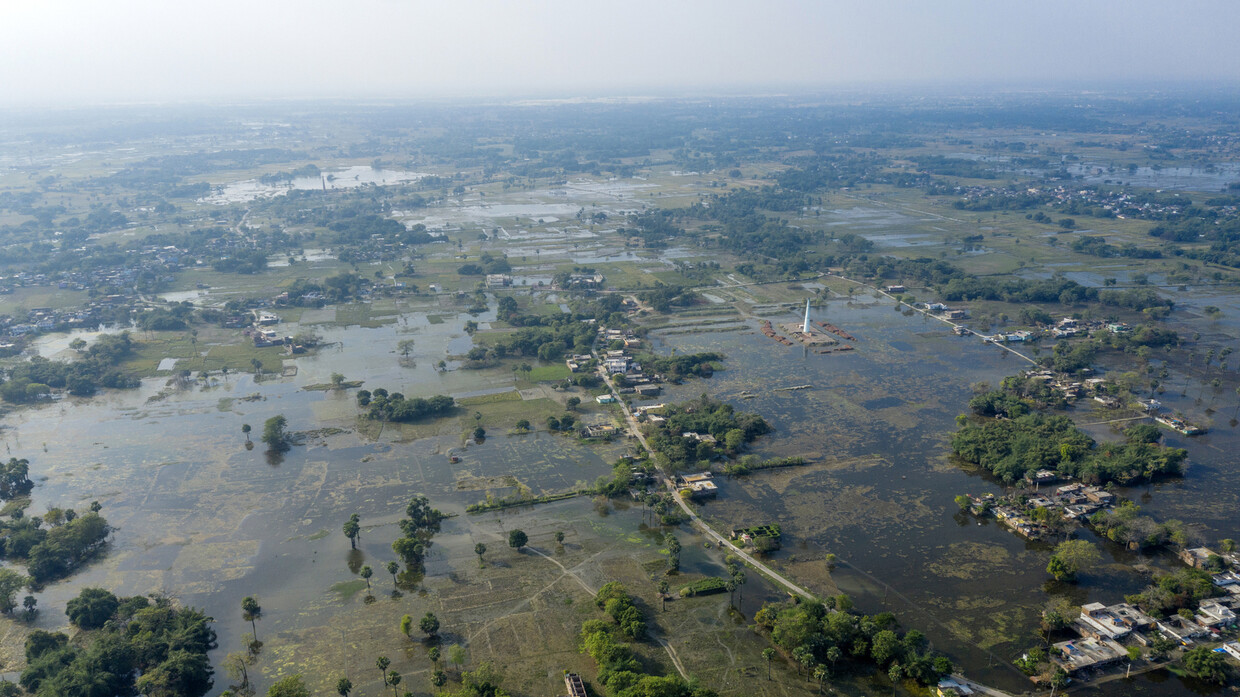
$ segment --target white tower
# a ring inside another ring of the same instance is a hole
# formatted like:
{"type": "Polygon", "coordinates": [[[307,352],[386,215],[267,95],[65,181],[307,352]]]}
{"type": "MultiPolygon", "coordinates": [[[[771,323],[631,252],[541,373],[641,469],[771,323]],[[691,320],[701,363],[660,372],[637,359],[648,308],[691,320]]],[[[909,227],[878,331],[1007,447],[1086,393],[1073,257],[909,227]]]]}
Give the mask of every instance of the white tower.
{"type": "Polygon", "coordinates": [[[807,297],[804,319],[803,323],[802,332],[807,335],[811,334],[811,329],[809,316],[810,306],[810,301],[807,297]]]}

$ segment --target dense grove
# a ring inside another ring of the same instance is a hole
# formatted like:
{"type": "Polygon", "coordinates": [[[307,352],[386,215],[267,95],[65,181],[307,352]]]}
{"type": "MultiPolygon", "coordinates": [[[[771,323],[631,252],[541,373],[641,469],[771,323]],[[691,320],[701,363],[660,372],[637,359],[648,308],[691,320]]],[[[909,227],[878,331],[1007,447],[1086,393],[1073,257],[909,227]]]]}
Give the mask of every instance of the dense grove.
{"type": "Polygon", "coordinates": [[[637,360],[642,364],[644,372],[661,375],[667,380],[673,382],[679,382],[690,376],[705,377],[712,377],[714,370],[714,364],[723,360],[723,354],[715,352],[700,352],[702,353],[675,355],[664,357],[660,357],[650,354],[640,355],[637,360]]]}
{"type": "Polygon", "coordinates": [[[596,604],[611,616],[615,624],[602,620],[587,620],[581,628],[581,650],[595,661],[598,667],[598,680],[606,697],[716,697],[714,692],[693,682],[689,682],[677,675],[661,676],[648,674],[629,645],[617,640],[617,633],[635,641],[645,638],[646,627],[640,610],[636,607],[624,586],[616,582],[610,582],[602,587],[596,597],[596,604]]]}
{"type": "Polygon", "coordinates": [[[133,388],[138,386],[137,380],[122,373],[116,366],[132,353],[132,340],[128,331],[113,335],[101,335],[78,360],[70,362],[53,361],[37,356],[10,369],[7,380],[0,387],[0,397],[11,403],[26,403],[38,400],[53,388],[64,389],[75,396],[90,396],[100,387],[117,388],[133,388]]]}
{"type": "Polygon", "coordinates": [[[454,399],[450,396],[438,395],[427,398],[406,398],[400,393],[389,393],[386,389],[378,388],[374,391],[358,390],[357,399],[360,406],[366,409],[365,416],[371,420],[394,422],[413,422],[428,418],[443,416],[452,412],[455,407],[454,399]]]}
{"type": "Polygon", "coordinates": [[[196,608],[175,608],[167,598],[158,597],[153,600],[142,596],[119,598],[98,589],[85,589],[80,597],[70,602],[70,620],[85,632],[71,640],[65,633],[34,630],[24,643],[27,666],[20,676],[20,685],[36,697],[64,697],[68,695],[176,695],[180,697],[199,697],[211,689],[213,671],[207,653],[216,646],[216,635],[210,624],[212,619],[196,608]]]}
{"type": "Polygon", "coordinates": [[[845,596],[827,599],[827,604],[816,602],[798,602],[768,603],[754,616],[755,623],[770,633],[772,641],[811,675],[818,666],[833,672],[839,670],[841,662],[855,670],[882,668],[893,680],[910,679],[924,685],[932,685],[953,669],[950,660],[927,649],[925,636],[919,630],[911,630],[901,636],[894,615],[885,612],[874,616],[855,614],[850,611],[851,601],[845,596]]]}
{"type": "Polygon", "coordinates": [[[990,419],[967,423],[953,435],[951,442],[954,453],[963,459],[980,466],[1006,482],[1014,482],[1039,469],[1050,469],[1092,484],[1111,482],[1129,484],[1147,480],[1162,475],[1178,475],[1187,454],[1185,450],[1165,447],[1145,442],[1140,438],[1130,438],[1121,443],[1097,443],[1074,425],[1069,417],[1030,413],[1007,419],[990,419]]]}

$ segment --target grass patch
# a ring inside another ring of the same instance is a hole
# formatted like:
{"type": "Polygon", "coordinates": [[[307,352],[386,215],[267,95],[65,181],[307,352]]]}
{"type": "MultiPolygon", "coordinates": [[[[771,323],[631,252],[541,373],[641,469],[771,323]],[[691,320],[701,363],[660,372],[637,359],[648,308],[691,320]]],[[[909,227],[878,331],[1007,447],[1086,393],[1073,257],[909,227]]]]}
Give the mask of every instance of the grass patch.
{"type": "Polygon", "coordinates": [[[365,580],[354,580],[333,584],[329,589],[339,594],[342,600],[348,601],[367,588],[367,584],[365,580]]]}
{"type": "Polygon", "coordinates": [[[528,374],[521,372],[519,374],[524,376],[529,382],[561,381],[569,378],[572,374],[566,365],[562,363],[554,363],[537,366],[533,368],[528,374]]]}
{"type": "Polygon", "coordinates": [[[445,320],[443,316],[435,314],[427,314],[426,318],[429,324],[435,325],[440,324],[444,324],[445,320]]]}
{"type": "Polygon", "coordinates": [[[352,381],[344,381],[338,386],[328,383],[308,385],[303,387],[302,390],[319,391],[326,391],[336,389],[352,389],[360,387],[365,382],[361,380],[356,380],[352,381]]]}

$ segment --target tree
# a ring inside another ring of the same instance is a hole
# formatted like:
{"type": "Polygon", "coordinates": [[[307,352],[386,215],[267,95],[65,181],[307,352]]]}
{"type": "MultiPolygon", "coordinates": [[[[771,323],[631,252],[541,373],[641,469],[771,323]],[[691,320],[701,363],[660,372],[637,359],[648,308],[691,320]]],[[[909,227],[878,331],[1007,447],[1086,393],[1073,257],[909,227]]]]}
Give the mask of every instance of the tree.
{"type": "Polygon", "coordinates": [[[420,630],[431,638],[435,637],[439,632],[440,624],[436,616],[432,612],[427,612],[419,622],[419,626],[420,630]]]}
{"type": "Polygon", "coordinates": [[[386,671],[390,665],[390,661],[386,656],[381,656],[376,659],[376,667],[380,670],[385,688],[388,684],[386,671]]]}
{"type": "Polygon", "coordinates": [[[670,590],[670,583],[665,579],[661,579],[657,587],[661,602],[661,608],[665,611],[666,602],[667,596],[670,590]]]}
{"type": "Polygon", "coordinates": [[[387,678],[388,682],[393,688],[394,697],[397,695],[397,685],[401,682],[402,678],[401,674],[393,670],[388,673],[387,678]]]}
{"type": "Polygon", "coordinates": [[[387,562],[385,569],[393,577],[394,589],[397,584],[397,575],[399,571],[399,563],[394,560],[387,562]]]}
{"type": "Polygon", "coordinates": [[[245,436],[248,443],[250,440],[250,435],[252,428],[250,424],[244,424],[241,426],[241,430],[245,436]]]}
{"type": "Polygon", "coordinates": [[[37,598],[32,595],[26,595],[23,600],[23,604],[25,619],[28,622],[32,620],[37,612],[37,598]]]}
{"type": "Polygon", "coordinates": [[[1229,538],[1221,540],[1221,550],[1225,553],[1232,553],[1236,551],[1236,544],[1235,540],[1229,538]]]}
{"type": "Polygon", "coordinates": [[[484,566],[484,561],[483,556],[487,549],[485,544],[480,542],[475,544],[474,550],[476,555],[478,556],[480,568],[484,566]]]}
{"type": "Polygon", "coordinates": [[[436,669],[431,675],[431,682],[434,687],[439,688],[443,687],[447,681],[447,676],[444,671],[436,669]]]}
{"type": "Polygon", "coordinates": [[[29,583],[30,579],[11,569],[5,568],[0,568],[0,612],[7,614],[12,612],[17,606],[15,596],[18,591],[29,583]]]}
{"type": "Polygon", "coordinates": [[[262,370],[263,364],[261,360],[255,358],[250,361],[256,375],[262,376],[262,370]]]}
{"type": "Polygon", "coordinates": [[[101,588],[84,588],[78,596],[68,601],[65,612],[71,623],[83,629],[95,629],[103,626],[117,611],[120,601],[113,593],[101,588]]]}
{"type": "Polygon", "coordinates": [[[1204,646],[1199,646],[1186,652],[1183,656],[1182,660],[1186,669],[1200,680],[1223,685],[1227,679],[1227,666],[1223,656],[1204,646]]]}
{"type": "Polygon", "coordinates": [[[577,407],[581,404],[580,398],[576,396],[571,396],[566,400],[565,405],[567,410],[571,411],[575,411],[577,407]]]}
{"type": "Polygon", "coordinates": [[[515,529],[509,532],[508,543],[510,547],[519,551],[528,543],[528,537],[525,532],[519,529],[515,529]]]}
{"type": "Polygon", "coordinates": [[[400,623],[400,630],[407,638],[411,638],[411,633],[413,625],[412,615],[406,614],[402,616],[400,623]]]}
{"type": "Polygon", "coordinates": [[[264,426],[264,431],[261,439],[263,443],[268,445],[269,450],[277,452],[283,452],[289,450],[288,436],[286,432],[287,420],[283,415],[276,415],[266,420],[264,426]]]}
{"type": "Polygon", "coordinates": [[[441,652],[438,646],[431,646],[428,650],[427,654],[429,660],[431,660],[435,667],[438,668],[438,662],[441,656],[441,652]]]}
{"type": "Polygon", "coordinates": [[[342,532],[350,539],[352,549],[356,549],[356,544],[357,540],[360,536],[360,517],[357,513],[353,513],[350,517],[342,526],[342,532]]]}
{"type": "Polygon", "coordinates": [[[562,531],[555,531],[554,538],[558,545],[562,546],[565,538],[565,533],[562,531]]]}
{"type": "Polygon", "coordinates": [[[343,677],[338,680],[336,687],[338,694],[342,697],[348,697],[349,693],[352,691],[353,685],[347,677],[343,677]]]}
{"type": "Polygon", "coordinates": [[[667,561],[668,573],[674,573],[679,571],[680,563],[681,545],[675,535],[670,532],[666,533],[664,541],[668,548],[669,555],[667,561]]]}
{"type": "Polygon", "coordinates": [[[458,670],[464,665],[466,658],[465,649],[458,644],[454,644],[449,647],[448,656],[449,662],[456,666],[458,670]]]}
{"type": "Polygon", "coordinates": [[[766,660],[768,667],[768,681],[771,680],[771,663],[776,654],[774,648],[763,648],[762,657],[766,660]]]}
{"type": "Polygon", "coordinates": [[[369,595],[371,591],[370,577],[371,578],[374,570],[368,565],[363,565],[358,574],[366,581],[368,593],[369,595]]]}
{"type": "Polygon", "coordinates": [[[397,350],[403,357],[407,358],[414,348],[415,343],[415,339],[405,339],[398,342],[397,346],[397,350]]]}
{"type": "Polygon", "coordinates": [[[257,600],[252,596],[245,596],[242,601],[243,619],[251,622],[255,644],[258,643],[256,628],[256,620],[262,617],[262,610],[257,600]]]}
{"type": "Polygon", "coordinates": [[[233,652],[226,655],[223,662],[223,667],[230,678],[234,680],[240,680],[240,686],[243,690],[249,686],[248,671],[248,660],[246,655],[239,652],[233,652]]]}
{"type": "Polygon", "coordinates": [[[311,693],[304,683],[301,675],[297,674],[283,678],[272,684],[267,693],[267,697],[311,697],[311,693]]]}
{"type": "Polygon", "coordinates": [[[1078,574],[1090,568],[1101,560],[1101,554],[1093,544],[1085,540],[1067,540],[1057,546],[1048,564],[1047,571],[1053,575],[1058,580],[1074,582],[1078,574]]]}
{"type": "Polygon", "coordinates": [[[333,389],[338,390],[344,387],[345,379],[345,375],[334,372],[330,376],[330,384],[333,389]]]}

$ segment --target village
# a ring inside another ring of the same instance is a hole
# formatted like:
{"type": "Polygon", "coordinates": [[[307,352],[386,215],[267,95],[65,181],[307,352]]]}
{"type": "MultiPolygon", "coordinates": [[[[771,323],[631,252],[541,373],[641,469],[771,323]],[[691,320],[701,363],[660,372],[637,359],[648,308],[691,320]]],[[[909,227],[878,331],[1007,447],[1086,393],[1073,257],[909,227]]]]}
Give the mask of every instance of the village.
{"type": "MultiPolygon", "coordinates": [[[[1216,650],[1240,661],[1240,645],[1234,632],[1238,627],[1237,611],[1240,606],[1240,552],[1216,553],[1205,546],[1180,550],[1176,557],[1189,567],[1210,573],[1217,597],[1205,598],[1194,612],[1184,611],[1159,619],[1128,603],[1105,605],[1098,603],[1085,604],[1068,629],[1078,634],[1077,638],[1051,644],[1050,661],[1076,679],[1085,679],[1105,667],[1125,661],[1132,662],[1157,637],[1179,647],[1189,648],[1199,643],[1223,642],[1216,650]]],[[[1089,516],[1099,512],[1114,510],[1122,500],[1106,488],[1074,482],[1050,489],[1049,485],[1064,481],[1059,474],[1049,470],[1039,470],[1026,477],[1025,484],[1035,488],[1003,497],[967,495],[960,502],[976,516],[993,515],[1002,525],[1031,542],[1067,536],[1069,522],[1089,526],[1089,516]]],[[[947,686],[940,687],[940,695],[964,695],[973,693],[947,686]]]]}

